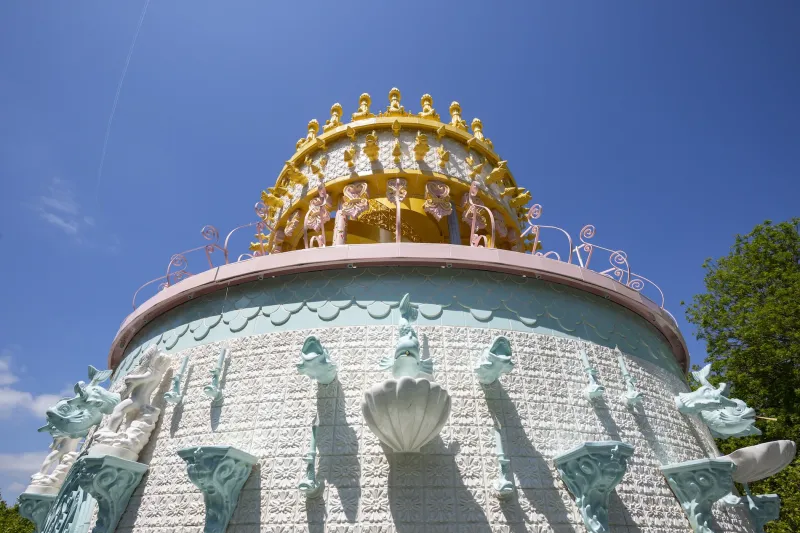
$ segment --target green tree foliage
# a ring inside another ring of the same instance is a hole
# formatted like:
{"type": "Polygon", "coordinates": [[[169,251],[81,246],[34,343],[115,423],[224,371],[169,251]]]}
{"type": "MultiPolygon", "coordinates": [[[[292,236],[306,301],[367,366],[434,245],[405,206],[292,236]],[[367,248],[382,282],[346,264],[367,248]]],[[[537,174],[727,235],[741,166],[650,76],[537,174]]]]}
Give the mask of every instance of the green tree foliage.
{"type": "Polygon", "coordinates": [[[0,530],[4,533],[33,533],[35,528],[33,523],[19,514],[18,504],[8,508],[8,506],[0,494],[0,530]]]}
{"type": "MultiPolygon", "coordinates": [[[[695,296],[687,311],[687,320],[697,328],[696,338],[706,340],[708,356],[706,362],[711,363],[716,382],[726,381],[732,384],[733,397],[740,398],[756,410],[758,416],[775,418],[775,421],[759,419],[756,426],[763,432],[762,436],[721,440],[716,443],[724,455],[740,447],[786,438],[800,443],[800,234],[798,230],[800,218],[777,224],[766,221],[746,236],[738,235],[729,254],[717,260],[707,260],[704,264],[706,293],[695,296]]],[[[781,519],[768,525],[767,533],[787,533],[800,532],[800,461],[796,460],[780,474],[750,485],[754,494],[777,493],[783,500],[781,519]]]]}

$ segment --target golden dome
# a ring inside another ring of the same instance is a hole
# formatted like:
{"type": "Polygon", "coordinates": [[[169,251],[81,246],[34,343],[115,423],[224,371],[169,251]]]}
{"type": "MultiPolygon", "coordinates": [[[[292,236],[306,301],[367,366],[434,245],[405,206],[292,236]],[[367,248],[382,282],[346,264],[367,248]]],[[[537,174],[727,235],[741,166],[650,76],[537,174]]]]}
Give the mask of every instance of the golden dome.
{"type": "Polygon", "coordinates": [[[520,238],[520,220],[531,197],[529,192],[517,186],[506,162],[497,155],[491,142],[484,134],[482,121],[476,118],[471,121],[471,134],[458,102],[451,102],[449,122],[442,122],[434,109],[432,95],[426,94],[420,98],[421,110],[417,113],[407,112],[401,102],[400,90],[392,87],[388,96],[388,106],[376,116],[370,109],[372,101],[369,94],[362,93],[349,123],[344,122],[342,105],[334,104],[320,134],[316,118],[308,123],[306,136],[298,141],[295,152],[282,169],[273,188],[262,194],[263,205],[257,210],[269,227],[270,236],[261,236],[267,243],[265,252],[273,253],[306,247],[403,241],[485,245],[508,249],[521,249],[525,245],[520,238]]]}

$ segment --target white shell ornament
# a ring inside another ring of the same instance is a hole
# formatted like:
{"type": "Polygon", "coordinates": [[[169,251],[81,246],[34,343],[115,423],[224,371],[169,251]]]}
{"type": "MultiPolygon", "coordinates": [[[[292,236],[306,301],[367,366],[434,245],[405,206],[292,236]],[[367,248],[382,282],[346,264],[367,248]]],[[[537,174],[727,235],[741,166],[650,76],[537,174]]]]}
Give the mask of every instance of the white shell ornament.
{"type": "Polygon", "coordinates": [[[403,377],[398,380],[390,379],[376,384],[367,391],[362,402],[362,411],[367,424],[371,430],[382,442],[390,447],[396,452],[419,452],[420,448],[437,436],[449,417],[451,406],[450,394],[439,385],[426,379],[415,379],[408,377],[403,377]]]}

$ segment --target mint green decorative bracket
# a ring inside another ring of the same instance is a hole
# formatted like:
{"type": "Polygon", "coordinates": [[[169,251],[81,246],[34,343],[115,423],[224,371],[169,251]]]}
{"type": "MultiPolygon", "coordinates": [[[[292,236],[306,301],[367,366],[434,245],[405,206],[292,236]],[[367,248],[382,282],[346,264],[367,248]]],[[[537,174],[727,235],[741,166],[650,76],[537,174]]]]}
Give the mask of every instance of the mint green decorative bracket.
{"type": "Polygon", "coordinates": [[[238,502],[239,493],[258,459],[252,455],[230,446],[201,446],[181,449],[176,453],[188,463],[187,471],[190,479],[203,493],[206,508],[204,533],[224,533],[238,502]]]}
{"type": "Polygon", "coordinates": [[[732,491],[733,487],[732,474],[736,467],[732,461],[725,459],[700,459],[672,465],[662,466],[662,471],[670,486],[680,503],[695,533],[714,533],[710,525],[712,517],[711,512],[712,505],[718,500],[732,491]]]}
{"type": "Polygon", "coordinates": [[[622,394],[622,398],[628,408],[632,409],[642,401],[643,397],[642,393],[636,390],[635,385],[636,380],[629,372],[625,363],[624,357],[618,347],[615,347],[615,352],[617,356],[619,366],[626,385],[626,391],[622,394]]]}
{"type": "Polygon", "coordinates": [[[514,484],[510,479],[510,473],[509,468],[510,462],[505,453],[501,433],[499,428],[497,426],[493,427],[495,443],[495,452],[498,462],[498,475],[492,484],[494,497],[503,500],[510,498],[515,492],[514,484]]]}
{"type": "Polygon", "coordinates": [[[47,515],[52,505],[56,498],[56,495],[37,494],[29,493],[22,493],[19,497],[19,511],[21,515],[35,523],[35,533],[41,532],[44,526],[47,515]]]}
{"type": "Polygon", "coordinates": [[[306,464],[306,473],[304,478],[298,485],[298,489],[308,498],[313,498],[321,495],[324,485],[322,481],[316,478],[315,466],[317,451],[316,439],[317,427],[316,422],[312,427],[309,451],[304,457],[306,464]]]}
{"type": "Polygon", "coordinates": [[[588,376],[589,382],[584,391],[584,395],[586,399],[591,401],[595,399],[603,396],[605,389],[597,380],[598,371],[591,366],[585,350],[581,347],[580,352],[584,371],[588,376]]]}
{"type": "Polygon", "coordinates": [[[730,494],[722,498],[722,501],[729,506],[739,506],[747,508],[754,526],[756,533],[764,533],[764,527],[767,523],[778,519],[780,514],[781,501],[778,495],[774,494],[756,495],[751,494],[748,484],[744,483],[745,496],[738,496],[730,494]]]}
{"type": "Polygon", "coordinates": [[[496,381],[503,374],[511,372],[514,366],[512,359],[512,350],[510,342],[505,336],[498,336],[493,339],[491,344],[486,348],[476,362],[473,368],[478,380],[482,384],[487,385],[496,381]]]}
{"type": "Polygon", "coordinates": [[[330,358],[328,350],[324,347],[316,336],[310,335],[305,340],[301,349],[301,357],[300,361],[296,366],[299,373],[307,376],[321,384],[326,385],[332,383],[336,377],[337,373],[337,366],[330,358]]]}
{"type": "Polygon", "coordinates": [[[623,478],[627,468],[627,459],[633,455],[634,449],[630,444],[616,441],[593,442],[585,442],[576,448],[554,457],[554,462],[562,479],[575,499],[585,526],[590,533],[609,533],[608,514],[609,495],[623,478]]]}
{"type": "Polygon", "coordinates": [[[187,367],[189,355],[185,355],[182,360],[181,366],[179,372],[172,377],[172,387],[170,391],[166,392],[163,396],[165,401],[172,404],[179,404],[183,398],[183,394],[181,391],[181,384],[187,367]]]}
{"type": "Polygon", "coordinates": [[[211,371],[212,380],[211,384],[204,387],[204,392],[207,397],[211,398],[212,402],[211,401],[212,406],[220,405],[224,397],[224,392],[220,384],[221,376],[226,357],[228,352],[227,348],[222,348],[220,352],[217,364],[211,371]]]}
{"type": "Polygon", "coordinates": [[[140,482],[144,474],[148,469],[148,465],[107,455],[98,457],[85,456],[78,459],[73,467],[77,474],[77,484],[97,501],[98,507],[98,514],[95,526],[91,533],[113,533],[126,507],[133,492],[140,482]]]}
{"type": "Polygon", "coordinates": [[[753,496],[748,494],[745,498],[752,520],[758,533],[764,533],[764,527],[767,523],[778,519],[780,514],[781,501],[778,495],[774,494],[757,495],[753,496]]]}

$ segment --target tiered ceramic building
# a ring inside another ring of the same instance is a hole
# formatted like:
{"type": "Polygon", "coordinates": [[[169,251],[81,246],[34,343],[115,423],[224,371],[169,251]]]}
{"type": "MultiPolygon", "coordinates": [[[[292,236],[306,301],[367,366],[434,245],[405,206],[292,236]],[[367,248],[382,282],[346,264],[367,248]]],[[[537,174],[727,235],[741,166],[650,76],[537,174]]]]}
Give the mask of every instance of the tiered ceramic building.
{"type": "Polygon", "coordinates": [[[277,178],[256,206],[257,220],[248,226],[258,234],[249,252],[237,257],[213,227],[203,228],[203,245],[173,257],[156,293],[126,317],[110,348],[107,372],[89,368],[89,382],[77,382],[74,396],[51,408],[44,428],[54,436],[53,452],[21,498],[23,510],[45,533],[334,532],[499,532],[754,533],[779,512],[777,495],[738,495],[732,481],[747,482],[775,473],[794,456],[794,443],[782,441],[720,457],[713,438],[756,433],[753,410],[706,381],[707,370],[696,373],[703,386],[692,393],[686,378],[689,360],[684,340],[663,302],[656,285],[632,271],[626,254],[595,243],[595,228],[587,225],[576,238],[560,228],[538,222],[542,212],[485,135],[479,118],[466,123],[458,102],[449,105],[449,119],[441,120],[429,95],[423,95],[419,113],[405,109],[398,89],[391,89],[388,105],[373,110],[370,95],[362,94],[349,122],[338,103],[322,127],[313,119],[277,178]],[[209,268],[197,271],[198,256],[209,268]]]}

